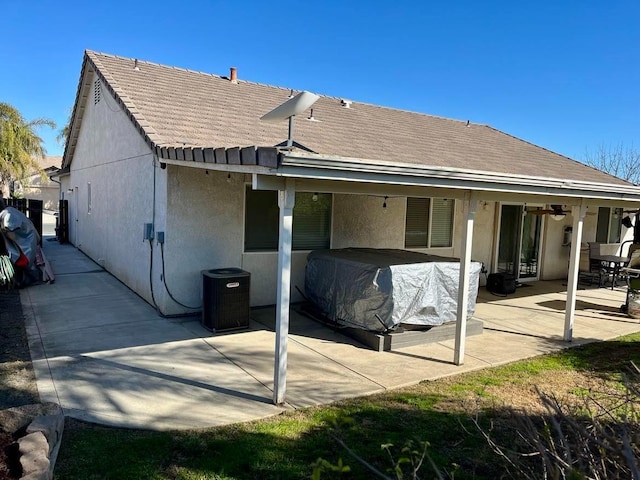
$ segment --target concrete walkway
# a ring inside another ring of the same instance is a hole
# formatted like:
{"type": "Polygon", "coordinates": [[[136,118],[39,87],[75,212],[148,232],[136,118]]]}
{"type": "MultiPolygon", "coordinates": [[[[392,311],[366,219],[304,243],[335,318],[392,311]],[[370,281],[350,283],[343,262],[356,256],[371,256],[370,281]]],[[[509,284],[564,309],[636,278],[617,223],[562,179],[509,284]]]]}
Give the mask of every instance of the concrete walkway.
{"type": "MultiPolygon", "coordinates": [[[[44,240],[44,250],[57,275],[55,284],[29,287],[21,291],[32,358],[41,400],[59,403],[67,416],[110,425],[160,430],[207,427],[251,420],[277,414],[287,408],[298,408],[376,392],[529,357],[568,347],[562,340],[564,297],[561,282],[540,282],[507,298],[494,297],[481,290],[476,316],[486,322],[484,334],[467,339],[466,365],[453,366],[453,341],[407,348],[401,351],[380,353],[366,349],[345,337],[292,311],[287,392],[288,405],[284,408],[271,405],[275,335],[266,325],[273,323],[274,309],[255,309],[249,331],[215,335],[200,326],[199,317],[178,320],[159,317],[151,306],[72,246],[44,240]]],[[[624,290],[591,289],[579,291],[574,345],[611,338],[640,330],[640,323],[616,312],[624,297],[624,290]]]]}

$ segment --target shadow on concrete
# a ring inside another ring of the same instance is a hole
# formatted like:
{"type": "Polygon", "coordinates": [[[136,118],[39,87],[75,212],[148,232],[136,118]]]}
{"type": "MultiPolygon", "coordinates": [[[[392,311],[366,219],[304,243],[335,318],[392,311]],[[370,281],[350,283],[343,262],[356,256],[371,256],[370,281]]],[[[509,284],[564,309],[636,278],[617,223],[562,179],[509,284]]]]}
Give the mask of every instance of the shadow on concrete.
{"type": "MultiPolygon", "coordinates": [[[[599,312],[609,316],[618,317],[621,319],[629,318],[626,314],[621,312],[619,307],[594,303],[581,300],[576,300],[575,310],[599,312]]],[[[538,302],[537,304],[542,307],[559,311],[565,311],[567,302],[559,300],[548,301],[538,302]]]]}

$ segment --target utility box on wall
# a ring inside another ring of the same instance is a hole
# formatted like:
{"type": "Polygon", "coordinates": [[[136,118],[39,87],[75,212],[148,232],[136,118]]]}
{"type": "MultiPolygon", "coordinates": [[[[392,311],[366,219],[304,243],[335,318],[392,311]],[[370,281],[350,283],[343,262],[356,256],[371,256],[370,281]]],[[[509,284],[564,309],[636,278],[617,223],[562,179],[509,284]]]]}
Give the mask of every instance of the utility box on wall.
{"type": "Polygon", "coordinates": [[[238,268],[221,268],[221,269],[202,270],[203,282],[203,296],[202,325],[209,330],[217,332],[248,328],[250,313],[250,273],[238,268]]]}

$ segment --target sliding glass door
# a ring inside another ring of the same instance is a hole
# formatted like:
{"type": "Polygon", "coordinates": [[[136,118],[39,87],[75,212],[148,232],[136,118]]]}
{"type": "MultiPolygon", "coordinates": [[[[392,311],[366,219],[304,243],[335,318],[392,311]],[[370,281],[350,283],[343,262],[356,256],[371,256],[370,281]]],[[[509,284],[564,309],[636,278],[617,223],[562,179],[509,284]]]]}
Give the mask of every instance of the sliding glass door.
{"type": "Polygon", "coordinates": [[[539,276],[539,261],[542,233],[542,215],[533,214],[537,207],[504,204],[501,205],[498,238],[498,247],[495,271],[513,274],[519,281],[537,280],[539,276]]]}

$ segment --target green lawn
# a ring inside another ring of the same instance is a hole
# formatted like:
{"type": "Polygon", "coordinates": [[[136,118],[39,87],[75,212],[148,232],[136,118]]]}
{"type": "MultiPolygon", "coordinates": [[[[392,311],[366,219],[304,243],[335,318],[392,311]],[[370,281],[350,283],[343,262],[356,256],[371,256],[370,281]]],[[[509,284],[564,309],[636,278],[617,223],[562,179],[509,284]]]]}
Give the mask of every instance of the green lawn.
{"type": "MultiPolygon", "coordinates": [[[[378,395],[349,400],[326,406],[293,411],[266,420],[195,431],[162,433],[108,428],[70,420],[67,424],[55,473],[56,479],[290,479],[311,478],[314,463],[320,457],[334,464],[340,459],[352,469],[343,478],[368,479],[373,475],[341,446],[340,441],[383,473],[394,463],[381,445],[394,444],[388,449],[396,458],[407,441],[427,442],[429,455],[446,478],[467,479],[491,479],[506,475],[506,465],[491,449],[474,420],[500,444],[518,449],[517,431],[523,420],[540,418],[541,410],[524,413],[516,403],[535,404],[538,399],[532,385],[570,401],[581,402],[584,397],[598,395],[595,385],[611,390],[623,390],[622,373],[631,360],[640,365],[640,333],[608,342],[597,343],[503,366],[460,375],[378,395]]],[[[434,478],[429,465],[423,466],[421,478],[434,478]]],[[[322,473],[322,478],[337,478],[337,472],[322,473]]]]}

